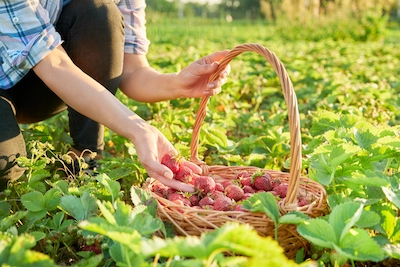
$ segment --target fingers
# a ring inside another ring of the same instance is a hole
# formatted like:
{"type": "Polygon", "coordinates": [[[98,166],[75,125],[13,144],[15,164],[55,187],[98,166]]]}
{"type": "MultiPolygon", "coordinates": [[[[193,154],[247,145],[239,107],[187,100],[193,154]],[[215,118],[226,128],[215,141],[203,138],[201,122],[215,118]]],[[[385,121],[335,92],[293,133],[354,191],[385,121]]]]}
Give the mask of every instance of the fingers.
{"type": "Polygon", "coordinates": [[[153,177],[165,185],[175,189],[187,192],[194,192],[195,190],[193,186],[189,184],[184,183],[177,180],[172,179],[168,179],[162,176],[160,176],[154,175],[157,177],[153,177]]]}
{"type": "Polygon", "coordinates": [[[186,161],[183,161],[183,165],[184,165],[190,168],[194,173],[201,174],[202,172],[201,166],[200,168],[197,164],[196,164],[192,162],[188,161],[184,160],[186,161]]]}
{"type": "Polygon", "coordinates": [[[209,95],[210,96],[215,95],[221,92],[222,88],[220,87],[223,85],[227,82],[229,73],[230,73],[230,66],[229,63],[221,73],[220,72],[219,78],[207,84],[207,88],[204,92],[205,95],[209,95]]]}

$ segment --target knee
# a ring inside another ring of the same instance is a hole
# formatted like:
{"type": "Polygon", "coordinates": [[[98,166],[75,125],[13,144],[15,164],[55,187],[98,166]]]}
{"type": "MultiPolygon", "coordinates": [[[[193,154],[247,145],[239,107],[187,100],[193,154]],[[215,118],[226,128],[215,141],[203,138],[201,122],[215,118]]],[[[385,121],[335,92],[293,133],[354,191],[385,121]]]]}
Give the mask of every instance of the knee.
{"type": "Polygon", "coordinates": [[[122,15],[117,6],[113,0],[83,0],[72,2],[79,5],[79,9],[81,13],[87,21],[91,20],[93,25],[110,25],[110,21],[112,25],[123,25],[123,19],[122,15]]]}

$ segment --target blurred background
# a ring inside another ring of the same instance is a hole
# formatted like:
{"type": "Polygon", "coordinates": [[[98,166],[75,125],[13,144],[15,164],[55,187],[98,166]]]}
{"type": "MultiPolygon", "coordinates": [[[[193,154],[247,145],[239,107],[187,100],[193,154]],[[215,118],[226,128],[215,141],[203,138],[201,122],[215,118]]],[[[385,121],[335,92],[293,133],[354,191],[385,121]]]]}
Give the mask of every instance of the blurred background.
{"type": "Polygon", "coordinates": [[[317,19],[321,17],[325,17],[340,16],[338,17],[353,16],[358,17],[366,13],[375,13],[392,18],[399,18],[400,14],[400,0],[147,0],[148,12],[155,12],[170,16],[185,17],[195,16],[199,17],[224,19],[230,21],[240,19],[249,19],[254,20],[259,19],[263,19],[270,22],[274,22],[283,19],[302,20],[317,19]]]}

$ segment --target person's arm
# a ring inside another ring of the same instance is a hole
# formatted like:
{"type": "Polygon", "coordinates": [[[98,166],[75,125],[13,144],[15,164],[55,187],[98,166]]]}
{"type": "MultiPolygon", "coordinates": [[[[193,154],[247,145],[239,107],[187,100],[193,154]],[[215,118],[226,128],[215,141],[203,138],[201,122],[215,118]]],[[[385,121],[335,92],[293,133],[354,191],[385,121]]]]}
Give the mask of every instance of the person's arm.
{"type": "MultiPolygon", "coordinates": [[[[139,160],[146,169],[149,175],[154,178],[169,186],[186,191],[193,191],[193,186],[171,179],[173,175],[170,169],[160,163],[162,155],[175,150],[171,143],[157,129],[146,122],[124,105],[107,90],[77,67],[71,60],[61,46],[59,46],[38,63],[33,69],[40,79],[66,103],[74,109],[84,115],[106,126],[117,133],[127,138],[135,145],[139,160]]],[[[198,173],[202,170],[196,165],[189,162],[185,163],[198,173]]]]}
{"type": "Polygon", "coordinates": [[[157,71],[149,65],[145,55],[141,55],[125,53],[122,79],[120,85],[121,91],[129,97],[135,100],[143,102],[154,102],[166,100],[170,100],[180,98],[192,98],[201,97],[205,95],[213,95],[219,93],[222,85],[226,82],[230,69],[229,64],[218,79],[209,83],[209,78],[218,69],[218,63],[228,52],[228,50],[216,52],[206,56],[192,63],[178,73],[171,73],[163,74],[157,71]]]}

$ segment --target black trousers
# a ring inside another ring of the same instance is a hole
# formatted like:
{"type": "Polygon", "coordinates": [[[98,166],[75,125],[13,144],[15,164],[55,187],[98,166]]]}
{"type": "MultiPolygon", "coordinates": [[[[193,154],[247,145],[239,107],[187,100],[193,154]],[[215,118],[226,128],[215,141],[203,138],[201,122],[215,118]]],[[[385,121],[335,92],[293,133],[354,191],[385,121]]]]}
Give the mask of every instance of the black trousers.
{"type": "MultiPolygon", "coordinates": [[[[68,108],[70,134],[73,140],[73,147],[81,151],[87,149],[100,153],[103,149],[103,135],[104,127],[70,108],[60,99],[37,77],[35,73],[31,70],[24,78],[13,87],[7,90],[0,89],[0,190],[6,189],[7,181],[17,179],[22,175],[24,170],[18,167],[15,160],[18,156],[26,156],[26,146],[18,124],[27,124],[45,120],[68,108]]],[[[118,88],[122,72],[123,60],[124,33],[123,28],[123,17],[113,0],[73,0],[65,6],[55,27],[64,41],[63,46],[75,64],[115,95],[118,88]]],[[[89,108],[91,104],[89,100],[87,104],[89,108]]]]}

